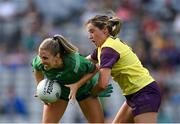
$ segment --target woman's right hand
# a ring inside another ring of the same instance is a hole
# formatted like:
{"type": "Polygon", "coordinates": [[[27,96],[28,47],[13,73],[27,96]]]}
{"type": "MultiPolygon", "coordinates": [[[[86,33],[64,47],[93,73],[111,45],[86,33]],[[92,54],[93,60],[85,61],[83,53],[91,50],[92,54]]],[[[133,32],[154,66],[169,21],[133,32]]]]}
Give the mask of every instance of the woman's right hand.
{"type": "MultiPolygon", "coordinates": [[[[46,105],[50,105],[50,103],[47,103],[41,100],[42,103],[46,105]]],[[[35,92],[34,97],[38,97],[37,92],[35,92]]]]}
{"type": "Polygon", "coordinates": [[[105,90],[100,92],[100,93],[97,94],[97,96],[102,97],[110,97],[113,91],[113,87],[112,84],[108,84],[108,85],[105,90]]]}

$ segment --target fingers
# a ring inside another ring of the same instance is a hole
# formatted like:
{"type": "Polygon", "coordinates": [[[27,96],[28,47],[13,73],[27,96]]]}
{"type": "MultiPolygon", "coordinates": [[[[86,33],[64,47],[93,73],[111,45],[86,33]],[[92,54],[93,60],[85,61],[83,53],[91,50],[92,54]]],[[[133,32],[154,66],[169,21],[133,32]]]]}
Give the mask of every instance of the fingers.
{"type": "Polygon", "coordinates": [[[70,100],[72,97],[72,92],[71,85],[65,85],[65,86],[70,88],[70,93],[68,97],[70,100]]]}
{"type": "MultiPolygon", "coordinates": [[[[46,105],[50,105],[50,103],[47,103],[41,100],[42,103],[46,105]]],[[[38,97],[37,92],[36,94],[35,92],[34,97],[38,97]]]]}
{"type": "Polygon", "coordinates": [[[70,88],[70,93],[68,97],[70,100],[75,100],[76,98],[76,94],[77,90],[75,86],[75,89],[72,84],[68,84],[70,85],[65,85],[65,86],[70,88]]]}
{"type": "Polygon", "coordinates": [[[74,95],[71,97],[71,100],[74,100],[75,102],[76,98],[74,95]]]}
{"type": "Polygon", "coordinates": [[[112,94],[108,94],[103,97],[110,97],[111,95],[112,94]]]}
{"type": "Polygon", "coordinates": [[[47,103],[41,100],[41,102],[45,105],[51,105],[51,103],[47,103]]]}
{"type": "Polygon", "coordinates": [[[34,94],[34,97],[38,97],[38,95],[36,94],[34,94]]]}
{"type": "Polygon", "coordinates": [[[107,90],[106,93],[112,93],[114,91],[112,90],[107,90]]]}
{"type": "Polygon", "coordinates": [[[34,97],[38,97],[37,92],[36,94],[35,92],[34,97]]]}
{"type": "Polygon", "coordinates": [[[71,85],[63,85],[70,88],[71,85]]]}
{"type": "Polygon", "coordinates": [[[111,82],[109,85],[108,83],[108,86],[112,86],[111,82]]]}
{"type": "Polygon", "coordinates": [[[74,95],[70,94],[69,96],[69,100],[70,104],[74,105],[76,101],[76,97],[74,95]]]}
{"type": "Polygon", "coordinates": [[[70,92],[69,97],[67,97],[71,100],[75,100],[76,98],[76,93],[71,91],[70,92]]]}
{"type": "Polygon", "coordinates": [[[49,103],[43,102],[45,105],[49,105],[49,103]]]}
{"type": "Polygon", "coordinates": [[[105,88],[108,90],[112,90],[113,88],[112,84],[107,84],[109,85],[105,88]]]}
{"type": "Polygon", "coordinates": [[[108,88],[113,88],[112,84],[108,84],[107,87],[108,88]]]}
{"type": "Polygon", "coordinates": [[[70,100],[72,97],[72,91],[70,91],[70,93],[68,97],[70,100]]]}
{"type": "Polygon", "coordinates": [[[113,88],[112,84],[108,84],[106,87],[106,89],[104,91],[100,92],[98,96],[101,97],[110,97],[112,92],[113,92],[113,88]]]}

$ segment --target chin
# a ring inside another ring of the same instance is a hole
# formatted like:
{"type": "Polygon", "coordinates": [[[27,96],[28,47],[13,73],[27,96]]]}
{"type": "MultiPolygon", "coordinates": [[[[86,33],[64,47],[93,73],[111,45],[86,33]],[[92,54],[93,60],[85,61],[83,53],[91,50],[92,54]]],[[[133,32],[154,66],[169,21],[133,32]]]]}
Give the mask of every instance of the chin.
{"type": "Polygon", "coordinates": [[[44,66],[45,70],[49,70],[50,68],[48,66],[44,66]]]}
{"type": "Polygon", "coordinates": [[[95,43],[96,47],[100,47],[101,46],[96,44],[95,43]]]}

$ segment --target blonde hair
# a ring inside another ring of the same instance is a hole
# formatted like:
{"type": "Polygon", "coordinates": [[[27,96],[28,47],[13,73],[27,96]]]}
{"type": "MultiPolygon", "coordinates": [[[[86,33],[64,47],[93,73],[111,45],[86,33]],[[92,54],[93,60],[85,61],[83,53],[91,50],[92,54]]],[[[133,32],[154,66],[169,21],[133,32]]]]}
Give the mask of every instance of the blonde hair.
{"type": "Polygon", "coordinates": [[[66,54],[74,53],[78,51],[78,48],[72,44],[61,35],[54,35],[54,37],[52,38],[47,38],[44,40],[43,41],[40,45],[39,49],[48,50],[52,53],[51,54],[55,56],[55,54],[56,56],[59,52],[61,55],[66,54]]]}
{"type": "Polygon", "coordinates": [[[114,37],[116,37],[119,33],[121,28],[122,22],[123,21],[119,20],[121,19],[115,16],[110,17],[106,15],[96,15],[96,16],[90,19],[86,22],[86,25],[90,23],[94,25],[96,27],[100,29],[102,29],[107,28],[109,32],[110,35],[114,37]]]}

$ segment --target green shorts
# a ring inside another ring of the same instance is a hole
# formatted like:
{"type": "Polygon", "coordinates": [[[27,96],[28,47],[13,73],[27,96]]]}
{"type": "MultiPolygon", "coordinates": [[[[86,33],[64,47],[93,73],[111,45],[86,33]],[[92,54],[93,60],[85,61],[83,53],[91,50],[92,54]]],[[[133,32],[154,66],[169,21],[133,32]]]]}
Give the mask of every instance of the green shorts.
{"type": "MultiPolygon", "coordinates": [[[[96,74],[94,77],[85,84],[78,89],[76,96],[77,101],[79,101],[83,100],[88,97],[90,96],[90,92],[94,86],[97,82],[99,75],[100,74],[96,74]]],[[[69,97],[70,90],[69,88],[64,86],[65,85],[61,85],[61,92],[60,99],[62,99],[68,101],[69,101],[68,95],[69,97]]]]}

